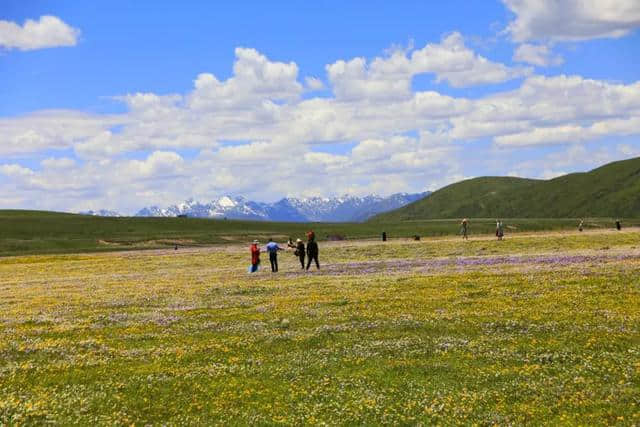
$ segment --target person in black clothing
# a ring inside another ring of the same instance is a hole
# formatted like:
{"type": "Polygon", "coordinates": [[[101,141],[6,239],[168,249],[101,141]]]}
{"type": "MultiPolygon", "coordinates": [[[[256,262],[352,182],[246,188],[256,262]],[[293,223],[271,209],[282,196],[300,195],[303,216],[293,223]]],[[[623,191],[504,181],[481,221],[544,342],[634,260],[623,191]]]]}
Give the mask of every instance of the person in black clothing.
{"type": "Polygon", "coordinates": [[[305,267],[305,246],[301,239],[298,238],[296,241],[296,248],[294,253],[299,259],[301,264],[301,268],[304,269],[305,267]]]}
{"type": "Polygon", "coordinates": [[[621,229],[621,224],[619,219],[617,219],[615,223],[616,227],[616,228],[619,232],[621,229]]]}
{"type": "Polygon", "coordinates": [[[312,261],[314,259],[318,270],[320,267],[318,259],[318,253],[319,251],[317,243],[316,244],[315,239],[310,237],[307,246],[306,250],[308,259],[306,269],[308,271],[312,261]]]}

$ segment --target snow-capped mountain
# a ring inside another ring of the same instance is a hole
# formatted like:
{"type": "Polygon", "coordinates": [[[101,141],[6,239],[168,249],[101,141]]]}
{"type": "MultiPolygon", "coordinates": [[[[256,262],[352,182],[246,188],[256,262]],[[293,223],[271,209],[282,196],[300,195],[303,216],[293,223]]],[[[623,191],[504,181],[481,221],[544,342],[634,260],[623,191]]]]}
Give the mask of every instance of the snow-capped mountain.
{"type": "Polygon", "coordinates": [[[99,216],[106,217],[118,217],[122,216],[119,212],[113,211],[111,210],[101,209],[96,211],[92,210],[84,211],[79,213],[83,215],[99,216]]]}
{"type": "Polygon", "coordinates": [[[427,196],[431,193],[429,192],[415,194],[399,193],[386,197],[372,195],[363,197],[348,196],[327,198],[314,197],[310,198],[284,198],[274,203],[253,202],[241,197],[224,196],[207,203],[203,203],[190,199],[182,203],[164,208],[153,206],[141,209],[135,216],[158,217],[174,217],[180,215],[191,217],[240,219],[274,221],[301,222],[312,222],[316,221],[331,222],[363,221],[379,213],[398,208],[427,196]]]}
{"type": "Polygon", "coordinates": [[[180,215],[185,215],[190,217],[211,218],[249,219],[262,220],[268,220],[268,216],[265,209],[266,204],[258,203],[245,200],[243,197],[234,197],[224,196],[209,203],[201,203],[193,199],[189,199],[182,203],[164,208],[154,206],[143,208],[135,216],[154,217],[174,217],[180,215]]]}

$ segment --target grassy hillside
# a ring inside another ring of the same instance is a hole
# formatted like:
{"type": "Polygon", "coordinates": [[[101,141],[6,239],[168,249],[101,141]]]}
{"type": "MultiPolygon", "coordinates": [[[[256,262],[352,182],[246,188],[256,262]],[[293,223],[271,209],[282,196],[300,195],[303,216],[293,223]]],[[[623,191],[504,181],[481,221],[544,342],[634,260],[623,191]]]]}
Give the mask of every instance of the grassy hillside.
{"type": "MultiPolygon", "coordinates": [[[[283,243],[290,236],[294,238],[303,237],[306,230],[313,229],[320,240],[341,236],[348,239],[370,239],[379,238],[382,231],[386,231],[390,238],[409,238],[414,235],[429,236],[454,235],[459,231],[458,220],[399,221],[391,223],[315,223],[311,224],[213,220],[190,218],[138,218],[134,217],[110,218],[37,211],[0,210],[0,256],[24,254],[87,252],[171,247],[176,244],[180,246],[194,246],[227,243],[246,243],[256,238],[265,241],[269,236],[283,243]]],[[[564,229],[575,229],[577,223],[572,219],[514,219],[506,221],[507,232],[534,231],[564,229]]],[[[472,235],[491,233],[494,229],[493,219],[473,219],[470,229],[472,235]]],[[[590,220],[587,227],[595,228],[612,227],[609,220],[590,220]]]]}
{"type": "Polygon", "coordinates": [[[453,184],[435,192],[426,198],[394,211],[376,216],[371,221],[395,221],[436,218],[459,218],[463,217],[502,218],[506,217],[535,218],[619,217],[626,218],[640,218],[640,158],[627,160],[611,163],[586,173],[575,173],[548,180],[536,180],[506,177],[485,177],[472,179],[453,184]]]}

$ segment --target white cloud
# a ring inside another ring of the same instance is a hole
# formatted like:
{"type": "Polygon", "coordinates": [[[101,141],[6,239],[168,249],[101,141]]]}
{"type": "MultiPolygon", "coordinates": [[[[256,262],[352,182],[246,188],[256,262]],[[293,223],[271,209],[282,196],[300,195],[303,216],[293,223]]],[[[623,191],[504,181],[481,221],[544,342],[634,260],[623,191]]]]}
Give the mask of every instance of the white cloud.
{"type": "Polygon", "coordinates": [[[544,145],[562,143],[572,143],[593,140],[609,136],[626,136],[640,133],[640,116],[622,120],[617,119],[597,121],[588,126],[570,125],[543,127],[535,128],[528,131],[495,137],[494,141],[499,145],[522,146],[544,145]]]}
{"type": "Polygon", "coordinates": [[[132,160],[128,162],[120,168],[120,173],[124,173],[128,177],[150,178],[173,177],[183,172],[184,161],[181,156],[174,152],[157,151],[150,154],[146,160],[132,160]]]}
{"type": "MultiPolygon", "coordinates": [[[[587,143],[611,136],[640,134],[640,83],[618,84],[573,76],[529,76],[515,89],[473,99],[445,95],[436,91],[414,91],[410,79],[418,73],[431,72],[438,79],[461,83],[485,79],[471,74],[487,69],[495,81],[524,71],[485,60],[466,47],[457,32],[421,49],[394,50],[384,58],[343,60],[327,65],[327,75],[336,96],[301,98],[303,91],[316,83],[299,83],[297,64],[273,61],[253,49],[237,49],[233,75],[223,82],[207,72],[196,77],[193,89],[185,94],[132,93],[116,97],[128,107],[125,113],[112,115],[86,114],[75,111],[45,111],[0,120],[0,157],[15,157],[1,167],[0,200],[14,200],[13,194],[25,194],[23,207],[54,209],[114,208],[130,213],[145,205],[174,203],[191,196],[204,199],[229,192],[260,200],[270,200],[286,195],[366,194],[371,192],[418,191],[441,186],[466,176],[462,168],[470,141],[484,137],[506,150],[529,145],[587,143]],[[25,168],[17,159],[39,152],[42,169],[25,168]],[[179,154],[186,149],[199,154],[194,157],[179,154]],[[353,144],[351,150],[338,146],[345,143],[353,144]],[[336,150],[325,150],[326,144],[333,144],[336,150]],[[128,159],[134,151],[137,160],[128,159]],[[61,150],[58,156],[50,150],[61,150]]],[[[512,168],[514,172],[537,174],[546,169],[552,173],[572,169],[557,162],[551,166],[512,168]]],[[[620,149],[616,157],[635,152],[633,146],[620,149]]],[[[473,159],[475,163],[489,161],[481,156],[473,159]]]]}
{"type": "Polygon", "coordinates": [[[266,56],[251,48],[235,48],[236,60],[233,67],[234,75],[224,82],[219,81],[213,74],[207,73],[200,74],[195,81],[195,88],[188,98],[189,107],[197,110],[244,109],[250,109],[257,103],[261,103],[267,109],[271,101],[289,101],[297,99],[303,89],[301,84],[297,81],[298,67],[294,62],[286,63],[269,61],[266,56]]]}
{"type": "Polygon", "coordinates": [[[0,172],[5,175],[11,177],[17,177],[21,178],[33,176],[34,174],[33,170],[29,169],[17,164],[5,164],[0,166],[0,172]]]}
{"type": "Polygon", "coordinates": [[[554,77],[534,76],[524,81],[521,87],[513,91],[500,93],[475,101],[473,109],[467,114],[450,119],[453,125],[451,133],[455,139],[472,139],[480,137],[493,137],[494,141],[501,145],[529,145],[572,142],[572,138],[582,141],[612,135],[630,135],[640,133],[637,120],[640,115],[640,82],[627,85],[610,83],[574,76],[559,75],[554,77]]]}
{"type": "Polygon", "coordinates": [[[431,72],[436,74],[438,82],[447,81],[454,87],[464,87],[482,84],[498,83],[531,74],[532,70],[528,68],[517,67],[513,68],[497,62],[493,62],[477,54],[465,46],[463,37],[460,33],[454,32],[442,40],[440,44],[428,44],[423,49],[412,52],[411,59],[415,73],[431,72]]]}
{"type": "Polygon", "coordinates": [[[53,16],[42,16],[37,21],[29,19],[21,26],[13,22],[9,21],[0,20],[0,46],[8,49],[31,50],[64,46],[75,46],[81,31],[70,26],[57,17],[53,16]]]}
{"type": "Polygon", "coordinates": [[[446,82],[455,88],[484,84],[493,84],[529,75],[533,70],[525,67],[509,67],[503,64],[491,61],[477,54],[465,46],[463,36],[459,33],[455,32],[442,39],[440,43],[428,44],[421,49],[411,51],[409,56],[407,51],[396,49],[387,57],[378,57],[368,64],[365,58],[359,57],[347,61],[341,60],[326,66],[327,73],[337,99],[350,100],[365,98],[380,100],[407,99],[412,95],[410,84],[414,75],[429,73],[435,74],[435,82],[446,82]]]}
{"type": "Polygon", "coordinates": [[[54,169],[67,170],[75,166],[76,164],[75,160],[70,158],[64,157],[58,158],[48,158],[41,161],[42,167],[50,169],[54,169]]]}
{"type": "Polygon", "coordinates": [[[543,179],[551,179],[568,173],[571,171],[587,171],[607,163],[640,155],[640,148],[625,144],[610,145],[592,144],[588,147],[583,144],[574,144],[569,145],[564,148],[541,157],[520,162],[515,164],[513,170],[508,174],[512,176],[531,177],[543,179]]]}
{"type": "Polygon", "coordinates": [[[523,62],[542,67],[561,65],[564,62],[562,57],[558,55],[554,55],[550,47],[545,45],[521,44],[516,50],[513,57],[513,60],[519,62],[523,62]]]}
{"type": "Polygon", "coordinates": [[[635,0],[502,0],[505,4],[517,17],[508,25],[507,31],[515,42],[556,40],[561,41],[574,41],[598,38],[615,38],[622,37],[640,26],[640,2],[635,0]]]}
{"type": "Polygon", "coordinates": [[[127,118],[108,115],[92,115],[76,111],[62,110],[51,110],[38,112],[15,118],[0,118],[0,154],[7,155],[23,153],[30,153],[50,149],[63,149],[70,148],[102,132],[109,127],[128,122],[127,118]]]}
{"type": "Polygon", "coordinates": [[[359,57],[347,61],[340,60],[325,67],[335,95],[338,99],[347,100],[353,100],[361,98],[379,99],[383,100],[388,99],[408,97],[410,95],[411,77],[410,73],[393,70],[389,71],[378,69],[377,64],[385,64],[384,60],[378,59],[373,62],[371,68],[368,67],[366,59],[359,57]]]}
{"type": "Polygon", "coordinates": [[[317,90],[321,90],[324,88],[324,84],[320,79],[313,77],[306,77],[305,79],[305,83],[308,89],[316,91],[317,90]]]}
{"type": "Polygon", "coordinates": [[[500,145],[521,146],[528,146],[535,145],[556,143],[577,142],[583,140],[585,136],[585,129],[579,126],[569,125],[561,126],[538,128],[523,132],[506,135],[498,136],[494,139],[496,143],[500,145]]]}

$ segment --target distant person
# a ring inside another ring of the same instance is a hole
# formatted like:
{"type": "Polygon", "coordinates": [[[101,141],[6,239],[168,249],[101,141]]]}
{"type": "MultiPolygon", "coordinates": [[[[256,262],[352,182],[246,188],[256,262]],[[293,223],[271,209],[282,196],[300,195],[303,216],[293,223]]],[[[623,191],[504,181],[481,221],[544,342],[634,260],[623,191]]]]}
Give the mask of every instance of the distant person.
{"type": "Polygon", "coordinates": [[[272,272],[278,272],[277,252],[283,250],[277,243],[273,241],[270,237],[266,246],[266,250],[269,254],[270,263],[272,272]]]}
{"type": "Polygon", "coordinates": [[[503,240],[504,232],[504,227],[502,221],[499,220],[497,221],[496,234],[499,241],[503,240]]]}
{"type": "Polygon", "coordinates": [[[619,232],[621,229],[621,223],[619,219],[617,219],[615,223],[616,227],[616,228],[619,232]]]}
{"type": "Polygon", "coordinates": [[[461,223],[461,233],[464,240],[467,240],[468,238],[468,220],[465,218],[464,218],[461,223]]]}
{"type": "Polygon", "coordinates": [[[249,269],[250,272],[253,273],[257,271],[260,263],[260,253],[259,242],[258,240],[254,240],[250,247],[251,257],[251,265],[249,269]]]}
{"type": "Polygon", "coordinates": [[[578,228],[579,232],[582,232],[583,230],[584,224],[583,219],[580,219],[579,225],[578,228]]]}
{"type": "Polygon", "coordinates": [[[318,257],[319,249],[317,244],[315,240],[315,235],[308,235],[309,241],[308,239],[306,251],[308,259],[307,262],[306,270],[310,270],[309,269],[311,262],[315,260],[315,262],[317,269],[321,269],[320,268],[318,257]]]}
{"type": "Polygon", "coordinates": [[[305,267],[305,257],[306,253],[305,250],[305,246],[302,240],[298,238],[296,241],[296,248],[294,253],[299,259],[301,264],[301,268],[304,269],[305,267]]]}
{"type": "Polygon", "coordinates": [[[387,235],[385,231],[383,231],[382,234],[382,241],[385,242],[387,241],[387,235]]]}

